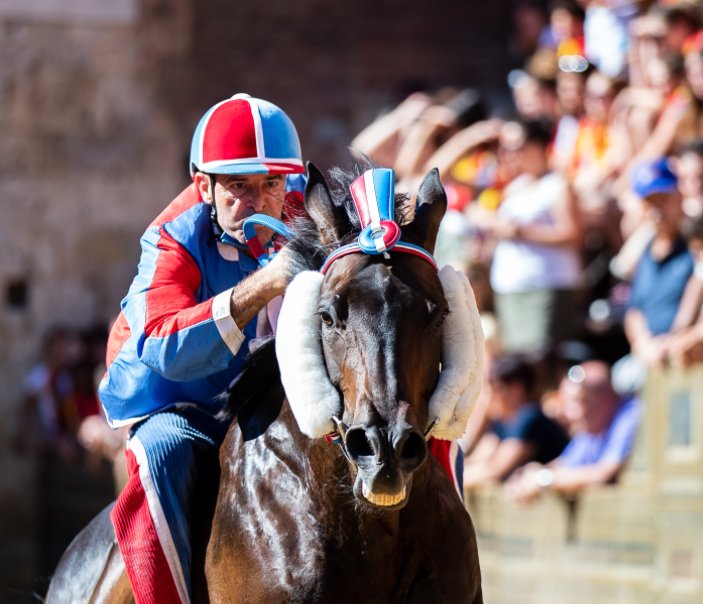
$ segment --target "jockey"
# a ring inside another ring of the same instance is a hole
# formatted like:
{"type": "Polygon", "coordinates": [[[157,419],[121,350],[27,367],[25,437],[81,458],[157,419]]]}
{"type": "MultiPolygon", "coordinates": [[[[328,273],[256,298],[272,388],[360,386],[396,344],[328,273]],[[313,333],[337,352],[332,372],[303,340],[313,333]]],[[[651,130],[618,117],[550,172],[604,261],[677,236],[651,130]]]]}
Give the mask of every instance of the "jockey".
{"type": "MultiPolygon", "coordinates": [[[[285,249],[261,269],[248,252],[242,232],[243,219],[257,212],[281,219],[285,200],[300,199],[300,191],[288,191],[304,171],[298,135],[292,121],[280,108],[264,100],[238,94],[211,107],[200,120],[193,137],[190,158],[192,183],[167,206],[142,235],[139,268],[111,331],[107,351],[107,370],[98,391],[111,427],[130,426],[127,455],[129,478],[110,515],[137,603],[190,602],[191,590],[191,526],[199,516],[193,509],[202,502],[201,492],[219,478],[218,451],[228,426],[216,417],[224,401],[220,395],[240,370],[254,338],[272,333],[279,297],[297,270],[291,253],[285,249]]],[[[261,244],[271,250],[271,230],[256,231],[261,244]]]]}

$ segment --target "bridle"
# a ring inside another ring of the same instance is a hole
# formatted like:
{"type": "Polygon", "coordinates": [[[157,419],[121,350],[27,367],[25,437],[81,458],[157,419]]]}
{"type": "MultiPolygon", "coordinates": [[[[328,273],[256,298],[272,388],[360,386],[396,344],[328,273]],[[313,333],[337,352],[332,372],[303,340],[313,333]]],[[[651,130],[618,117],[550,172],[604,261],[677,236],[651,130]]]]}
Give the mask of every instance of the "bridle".
{"type": "MultiPolygon", "coordinates": [[[[400,240],[401,230],[395,218],[394,170],[384,168],[374,168],[366,171],[351,183],[350,191],[362,229],[356,240],[340,247],[329,254],[318,271],[325,276],[333,263],[343,257],[358,253],[374,256],[383,255],[386,259],[390,258],[389,253],[399,252],[416,256],[430,264],[438,272],[438,266],[432,254],[423,247],[400,240]]],[[[255,225],[265,226],[290,241],[295,234],[289,227],[279,220],[263,214],[256,214],[243,221],[243,232],[245,240],[252,254],[262,266],[266,266],[272,257],[267,255],[266,251],[256,236],[255,225]]],[[[332,417],[336,430],[325,435],[325,441],[338,445],[349,463],[354,464],[344,442],[344,435],[349,427],[340,419],[332,417]]],[[[424,437],[428,438],[439,419],[435,418],[425,430],[424,437]]]]}

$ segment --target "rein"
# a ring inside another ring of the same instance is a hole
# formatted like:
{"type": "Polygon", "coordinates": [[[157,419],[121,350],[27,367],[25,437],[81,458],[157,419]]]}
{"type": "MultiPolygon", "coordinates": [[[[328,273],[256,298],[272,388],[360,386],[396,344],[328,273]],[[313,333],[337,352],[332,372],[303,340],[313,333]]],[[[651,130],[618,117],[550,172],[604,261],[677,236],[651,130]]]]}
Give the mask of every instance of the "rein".
{"type": "MultiPolygon", "coordinates": [[[[350,190],[356,212],[360,220],[362,229],[356,241],[339,247],[328,255],[319,270],[324,276],[335,261],[350,254],[361,253],[368,255],[382,255],[389,260],[389,252],[399,252],[413,255],[426,261],[438,272],[438,267],[433,255],[423,247],[400,240],[401,230],[395,219],[394,170],[385,168],[377,168],[366,171],[351,183],[350,190]]],[[[262,267],[267,265],[274,256],[268,256],[256,235],[255,225],[265,226],[290,241],[295,234],[289,227],[279,220],[265,214],[256,214],[243,221],[243,232],[245,240],[252,254],[262,267]]],[[[345,445],[344,438],[348,426],[337,417],[332,417],[337,430],[324,435],[325,441],[338,445],[349,463],[355,465],[345,445]]],[[[427,439],[438,422],[438,418],[434,418],[425,431],[423,436],[427,439]]]]}

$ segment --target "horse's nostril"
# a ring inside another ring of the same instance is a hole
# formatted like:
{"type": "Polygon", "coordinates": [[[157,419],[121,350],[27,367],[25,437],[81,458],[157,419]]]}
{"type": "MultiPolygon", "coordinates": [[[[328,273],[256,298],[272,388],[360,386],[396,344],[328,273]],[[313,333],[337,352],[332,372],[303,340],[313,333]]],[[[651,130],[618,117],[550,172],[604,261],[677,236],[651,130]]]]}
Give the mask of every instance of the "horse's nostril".
{"type": "Polygon", "coordinates": [[[400,460],[404,462],[413,462],[421,464],[427,454],[427,447],[425,439],[417,432],[413,431],[407,435],[407,437],[401,441],[399,453],[400,460]]]}
{"type": "Polygon", "coordinates": [[[346,434],[345,437],[346,448],[352,459],[357,459],[364,456],[371,456],[376,455],[372,444],[368,438],[365,429],[361,427],[349,429],[346,434]]]}

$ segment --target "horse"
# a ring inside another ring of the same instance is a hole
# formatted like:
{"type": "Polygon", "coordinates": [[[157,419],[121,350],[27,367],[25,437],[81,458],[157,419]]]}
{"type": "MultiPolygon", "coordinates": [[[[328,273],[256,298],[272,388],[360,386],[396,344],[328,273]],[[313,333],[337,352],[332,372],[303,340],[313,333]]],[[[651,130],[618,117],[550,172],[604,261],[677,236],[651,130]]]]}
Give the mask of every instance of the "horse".
{"type": "MultiPolygon", "coordinates": [[[[439,224],[446,209],[446,196],[435,169],[424,178],[413,204],[408,196],[389,194],[400,217],[375,223],[370,243],[395,237],[394,246],[379,253],[359,253],[360,234],[368,233],[368,206],[360,212],[353,186],[377,171],[369,162],[349,171],[334,169],[331,174],[333,187],[316,167],[309,163],[304,202],[306,215],[297,218],[287,252],[298,255],[304,268],[287,287],[275,337],[260,343],[227,395],[225,414],[232,421],[220,452],[221,475],[211,523],[198,529],[194,539],[193,600],[207,602],[408,602],[483,602],[476,536],[470,517],[448,473],[429,451],[426,433],[449,440],[461,435],[482,377],[482,336],[473,293],[465,276],[445,266],[439,273],[432,257],[439,224]]],[[[133,602],[107,509],[74,540],[61,560],[49,588],[46,602],[133,602]]]]}

